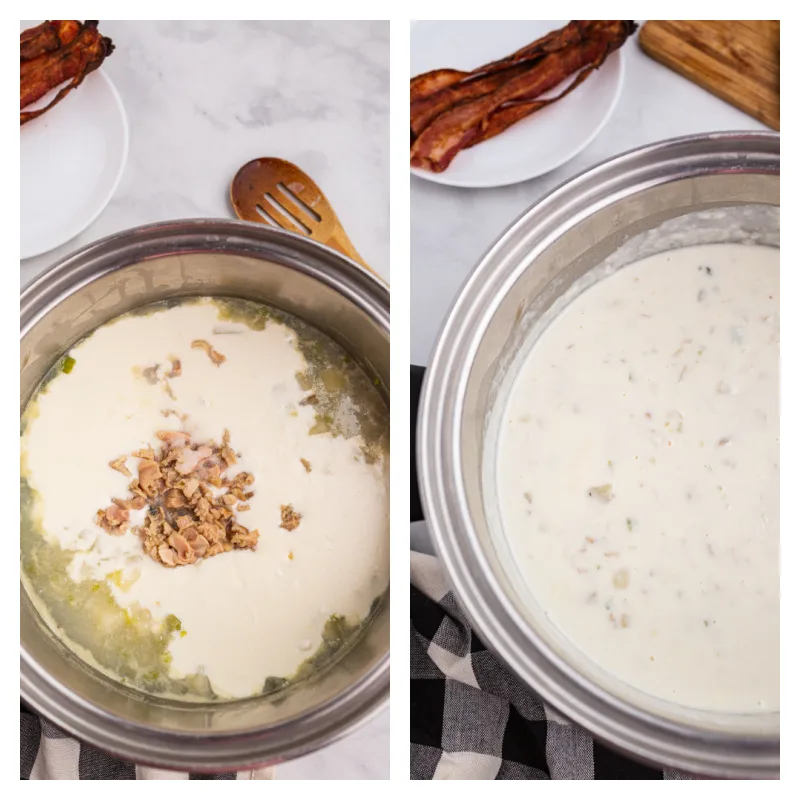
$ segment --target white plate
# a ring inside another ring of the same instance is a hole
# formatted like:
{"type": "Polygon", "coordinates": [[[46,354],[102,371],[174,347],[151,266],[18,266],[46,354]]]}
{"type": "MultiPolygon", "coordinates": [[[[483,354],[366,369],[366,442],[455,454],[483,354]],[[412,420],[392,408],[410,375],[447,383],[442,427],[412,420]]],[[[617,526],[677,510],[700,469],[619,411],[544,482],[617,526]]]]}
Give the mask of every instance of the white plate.
{"type": "MultiPolygon", "coordinates": [[[[87,76],[79,87],[73,90],[54,107],[20,128],[21,190],[20,223],[20,258],[25,259],[47,252],[67,242],[88,227],[108,204],[120,180],[128,154],[128,125],[122,102],[114,86],[101,69],[87,76]]],[[[45,106],[56,93],[57,89],[27,108],[31,110],[45,106]]]]}
{"type": "MultiPolygon", "coordinates": [[[[540,176],[560,166],[580,153],[596,136],[608,120],[619,98],[623,80],[623,47],[610,56],[601,68],[588,77],[584,83],[564,98],[524,119],[493,139],[458,153],[448,168],[440,174],[412,167],[412,173],[430,181],[458,187],[492,187],[509,185],[540,176]]],[[[471,70],[485,63],[505,56],[549,32],[566,24],[566,21],[421,21],[413,23],[411,31],[411,76],[434,69],[447,68],[471,70]]],[[[542,96],[554,96],[568,86],[571,78],[542,96]]]]}

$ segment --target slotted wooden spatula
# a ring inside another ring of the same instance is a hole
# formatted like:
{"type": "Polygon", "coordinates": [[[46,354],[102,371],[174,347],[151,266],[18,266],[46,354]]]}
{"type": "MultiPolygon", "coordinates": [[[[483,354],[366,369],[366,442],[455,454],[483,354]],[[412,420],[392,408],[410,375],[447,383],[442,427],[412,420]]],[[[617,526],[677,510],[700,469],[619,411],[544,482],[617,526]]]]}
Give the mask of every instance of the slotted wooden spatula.
{"type": "Polygon", "coordinates": [[[316,241],[340,252],[376,274],[363,260],[349,239],[331,205],[321,190],[309,176],[292,163],[276,158],[259,158],[245,164],[236,174],[231,185],[231,202],[237,216],[243,220],[275,225],[295,233],[303,234],[316,241]]]}

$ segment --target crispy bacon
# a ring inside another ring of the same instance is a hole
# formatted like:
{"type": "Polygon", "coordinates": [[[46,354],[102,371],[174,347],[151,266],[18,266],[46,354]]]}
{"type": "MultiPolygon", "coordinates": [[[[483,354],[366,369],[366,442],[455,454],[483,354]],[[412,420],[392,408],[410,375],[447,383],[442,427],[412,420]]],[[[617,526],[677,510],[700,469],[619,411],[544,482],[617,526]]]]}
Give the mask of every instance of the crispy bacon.
{"type": "Polygon", "coordinates": [[[467,77],[471,73],[450,69],[440,69],[424,73],[411,79],[410,90],[410,98],[412,103],[425,98],[467,77]]]}
{"type": "Polygon", "coordinates": [[[518,64],[527,63],[541,59],[545,55],[558,51],[573,44],[580,42],[585,36],[587,30],[593,25],[592,21],[573,20],[562,28],[550,32],[536,41],[526,45],[510,55],[498,60],[482,66],[470,73],[471,76],[490,74],[518,64]]]}
{"type": "Polygon", "coordinates": [[[581,70],[573,81],[558,95],[551,98],[511,103],[504,106],[489,116],[484,127],[476,139],[465,147],[472,147],[494,137],[524,118],[561,99],[580,85],[591,73],[597,67],[591,66],[581,70]]]}
{"type": "Polygon", "coordinates": [[[52,52],[68,44],[77,36],[81,29],[80,22],[73,20],[59,21],[46,21],[35,27],[20,33],[20,61],[28,61],[47,53],[52,52]]]}
{"type": "Polygon", "coordinates": [[[617,49],[625,41],[624,37],[621,42],[608,41],[604,50],[590,63],[581,70],[567,87],[555,97],[544,99],[511,103],[499,109],[490,116],[483,130],[477,139],[468,146],[471,147],[496,136],[517,122],[567,95],[580,85],[594,70],[599,68],[610,53],[617,49]]]}
{"type": "MultiPolygon", "coordinates": [[[[21,125],[41,115],[58,103],[70,91],[80,85],[86,75],[98,68],[115,47],[109,38],[101,36],[97,28],[97,21],[87,21],[79,25],[79,29],[75,36],[64,45],[27,60],[21,60],[20,71],[20,108],[23,109],[66,81],[70,82],[59,91],[55,98],[44,108],[33,111],[19,113],[21,125]]],[[[26,38],[29,44],[36,41],[38,36],[48,37],[46,31],[26,38]]],[[[46,46],[44,39],[40,46],[46,46]]],[[[21,37],[21,54],[23,46],[21,37]]]]}
{"type": "Polygon", "coordinates": [[[510,56],[479,68],[460,81],[452,82],[425,98],[418,91],[424,84],[418,84],[416,107],[412,103],[412,135],[419,133],[411,148],[411,165],[439,172],[447,168],[458,152],[499,134],[521,119],[560,99],[573,90],[603,63],[608,54],[619,48],[637,27],[630,21],[573,21],[568,25],[519,50],[510,56]],[[555,98],[537,99],[577,71],[574,81],[555,98]]]}
{"type": "Polygon", "coordinates": [[[528,64],[532,61],[580,40],[583,32],[591,23],[587,21],[572,21],[562,28],[551,32],[506,57],[484,65],[468,72],[450,69],[440,69],[421,74],[411,79],[411,103],[421,101],[462,81],[468,81],[497,73],[518,65],[528,64]]]}
{"type": "Polygon", "coordinates": [[[484,65],[470,72],[447,69],[436,70],[417,76],[411,80],[411,138],[412,142],[436,116],[455,104],[478,98],[495,90],[548,53],[553,52],[570,44],[578,42],[590,23],[586,21],[572,21],[562,28],[551,32],[504,58],[484,65]]]}
{"type": "Polygon", "coordinates": [[[521,74],[527,70],[526,66],[519,65],[495,73],[460,82],[456,85],[450,85],[446,88],[411,103],[411,131],[412,141],[440,114],[456,104],[479,98],[492,92],[499,88],[511,78],[521,74]]]}

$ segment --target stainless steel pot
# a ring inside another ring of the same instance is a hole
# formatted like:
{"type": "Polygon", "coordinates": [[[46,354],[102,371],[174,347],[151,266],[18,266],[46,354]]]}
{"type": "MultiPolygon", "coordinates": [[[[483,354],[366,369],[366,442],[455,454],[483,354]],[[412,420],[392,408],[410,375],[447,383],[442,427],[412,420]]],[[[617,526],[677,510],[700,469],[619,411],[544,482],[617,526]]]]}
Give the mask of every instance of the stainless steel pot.
{"type": "Polygon", "coordinates": [[[760,778],[776,777],[779,770],[779,714],[745,716],[695,712],[661,703],[620,684],[591,665],[553,629],[544,612],[521,602],[513,567],[505,549],[491,477],[496,417],[528,333],[562,295],[598,264],[618,268],[636,258],[676,246],[704,242],[747,241],[779,245],[779,135],[766,133],[722,133],[694,136],[653,145],[611,159],[561,186],[514,223],[482,258],[462,290],[441,333],[425,382],[418,431],[418,470],[426,520],[451,587],[486,645],[551,705],[612,746],[644,761],[709,776],[760,778]]]}
{"type": "MultiPolygon", "coordinates": [[[[298,316],[333,338],[389,389],[389,291],[367,271],[337,253],[306,238],[265,226],[221,220],[191,220],[156,224],[113,235],[66,258],[31,283],[21,293],[21,409],[53,362],[79,339],[112,318],[144,304],[175,297],[206,295],[242,298],[267,303],[298,316]]],[[[199,705],[158,700],[125,688],[88,667],[55,639],[44,625],[21,586],[21,698],[46,717],[85,742],[134,762],[186,770],[211,771],[238,769],[290,759],[330,743],[375,714],[389,699],[389,598],[356,646],[320,677],[300,685],[279,702],[264,697],[228,703],[199,705]]]]}

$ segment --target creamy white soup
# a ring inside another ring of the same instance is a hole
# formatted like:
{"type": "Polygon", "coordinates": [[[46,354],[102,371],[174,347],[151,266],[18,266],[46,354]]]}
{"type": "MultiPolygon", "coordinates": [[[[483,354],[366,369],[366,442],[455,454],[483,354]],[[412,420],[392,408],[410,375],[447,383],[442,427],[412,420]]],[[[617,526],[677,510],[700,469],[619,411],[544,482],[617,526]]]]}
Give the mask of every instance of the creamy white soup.
{"type": "Polygon", "coordinates": [[[629,265],[584,291],[545,329],[524,360],[504,411],[496,467],[496,483],[504,531],[515,563],[531,595],[558,629],[595,663],[632,686],[658,698],[694,708],[728,712],[762,712],[779,710],[779,255],[777,248],[740,245],[705,245],[672,250],[629,265]]]}
{"type": "Polygon", "coordinates": [[[251,304],[204,299],[127,315],[102,327],[69,351],[25,411],[22,440],[23,516],[22,575],[37,606],[70,646],[92,663],[126,683],[156,693],[216,699],[238,698],[276,690],[313,672],[344,647],[368,619],[388,585],[388,417],[377,386],[330,340],[296,321],[251,304]],[[146,464],[159,477],[162,494],[147,491],[146,464]],[[159,464],[159,454],[174,453],[159,464]]]}

